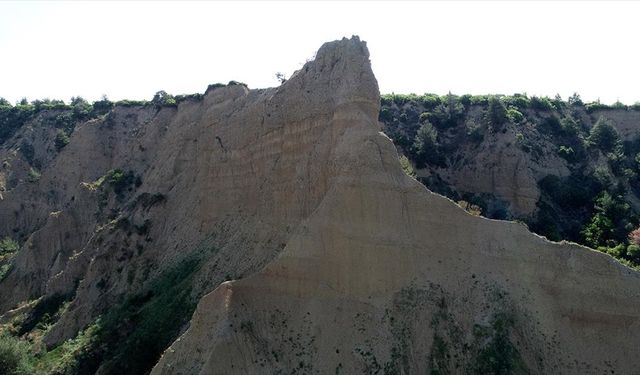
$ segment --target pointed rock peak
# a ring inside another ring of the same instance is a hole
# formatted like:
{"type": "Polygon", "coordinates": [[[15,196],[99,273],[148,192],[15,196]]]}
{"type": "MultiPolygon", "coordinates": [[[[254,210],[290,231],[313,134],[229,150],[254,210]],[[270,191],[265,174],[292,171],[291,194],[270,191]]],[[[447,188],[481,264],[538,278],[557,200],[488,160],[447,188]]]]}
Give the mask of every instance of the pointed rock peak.
{"type": "Polygon", "coordinates": [[[331,97],[336,105],[352,102],[362,102],[370,104],[370,108],[375,112],[375,118],[379,109],[379,91],[377,82],[372,70],[369,58],[369,52],[365,42],[356,35],[351,38],[328,42],[321,46],[314,59],[307,62],[302,69],[294,73],[284,86],[306,87],[308,92],[317,94],[323,92],[331,97]]]}
{"type": "Polygon", "coordinates": [[[336,60],[341,58],[360,57],[369,60],[369,52],[365,41],[361,41],[358,36],[352,36],[350,39],[346,38],[326,43],[321,46],[316,55],[316,60],[336,60]]]}

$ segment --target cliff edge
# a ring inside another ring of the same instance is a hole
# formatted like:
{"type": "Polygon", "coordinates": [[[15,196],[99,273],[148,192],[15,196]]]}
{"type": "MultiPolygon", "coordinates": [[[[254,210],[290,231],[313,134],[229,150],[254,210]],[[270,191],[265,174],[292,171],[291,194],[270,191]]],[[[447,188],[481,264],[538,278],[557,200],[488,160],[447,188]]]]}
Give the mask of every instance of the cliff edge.
{"type": "MultiPolygon", "coordinates": [[[[441,373],[562,373],[570,374],[635,373],[640,366],[640,359],[635,355],[640,341],[640,275],[605,255],[574,244],[550,242],[531,233],[520,224],[473,217],[447,199],[432,193],[402,172],[393,143],[378,129],[377,114],[379,97],[365,44],[354,38],[325,44],[313,60],[277,90],[291,100],[270,115],[286,116],[311,108],[324,108],[325,115],[313,123],[324,130],[308,142],[331,145],[318,163],[327,170],[317,204],[291,233],[282,252],[262,270],[239,280],[225,282],[200,300],[187,331],[166,350],[152,374],[269,373],[417,373],[434,370],[441,373]]],[[[290,176],[283,176],[286,187],[296,180],[290,176]]],[[[259,120],[245,126],[260,127],[259,120]]]]}

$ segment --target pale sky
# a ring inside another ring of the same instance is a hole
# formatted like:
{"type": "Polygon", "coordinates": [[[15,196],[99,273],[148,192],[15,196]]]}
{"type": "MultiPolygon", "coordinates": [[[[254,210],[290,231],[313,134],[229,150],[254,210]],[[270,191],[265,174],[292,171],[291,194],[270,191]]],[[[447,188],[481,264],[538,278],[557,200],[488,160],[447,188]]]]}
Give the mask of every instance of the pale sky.
{"type": "Polygon", "coordinates": [[[357,34],[368,43],[373,69],[383,93],[398,93],[511,94],[517,92],[553,96],[558,92],[565,99],[575,91],[586,101],[599,99],[606,104],[619,100],[627,104],[640,101],[640,2],[551,2],[462,2],[337,1],[325,2],[151,2],[0,2],[0,96],[14,102],[25,96],[30,100],[41,98],[64,99],[79,95],[95,101],[105,94],[111,99],[150,99],[156,91],[164,90],[172,94],[203,93],[208,84],[233,80],[245,82],[252,88],[277,86],[276,71],[289,76],[314,54],[323,42],[357,34]]]}

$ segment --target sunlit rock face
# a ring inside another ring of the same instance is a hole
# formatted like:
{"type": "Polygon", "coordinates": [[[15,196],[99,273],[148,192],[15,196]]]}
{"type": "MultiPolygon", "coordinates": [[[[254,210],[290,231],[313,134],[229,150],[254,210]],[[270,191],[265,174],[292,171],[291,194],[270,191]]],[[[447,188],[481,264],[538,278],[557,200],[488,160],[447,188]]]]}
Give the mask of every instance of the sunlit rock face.
{"type": "MultiPolygon", "coordinates": [[[[65,301],[59,316],[43,337],[44,347],[54,348],[128,303],[142,315],[152,305],[159,310],[178,309],[157,331],[168,332],[159,352],[178,336],[153,368],[153,374],[284,373],[491,373],[634,374],[640,366],[640,276],[607,256],[576,245],[553,243],[528,232],[523,225],[472,216],[403,173],[393,143],[382,133],[377,119],[381,101],[365,43],[354,37],[324,44],[310,62],[277,88],[251,90],[240,84],[210,87],[204,94],[172,105],[118,105],[99,116],[78,124],[64,147],[56,147],[56,129],[40,125],[56,112],[46,112],[31,120],[0,146],[0,237],[20,238],[21,246],[0,284],[0,325],[32,312],[43,301],[65,301]]],[[[522,210],[530,210],[537,194],[526,189],[530,176],[497,171],[493,174],[507,194],[516,183],[522,210]]],[[[123,329],[122,344],[140,327],[126,322],[115,327],[123,329]]],[[[95,363],[98,374],[111,373],[117,357],[105,357],[112,364],[95,363]]],[[[155,363],[160,353],[151,355],[145,371],[155,363]]]]}
{"type": "MultiPolygon", "coordinates": [[[[447,199],[430,192],[402,172],[392,142],[380,132],[377,120],[378,92],[364,43],[355,38],[325,44],[311,61],[279,88],[271,99],[281,98],[278,106],[258,105],[244,127],[263,129],[264,112],[284,123],[285,133],[315,128],[291,139],[291,155],[279,159],[308,161],[277,172],[285,198],[276,193],[260,197],[255,206],[268,206],[275,218],[294,217],[301,219],[285,238],[285,249],[259,271],[241,279],[223,283],[201,299],[187,331],[164,353],[153,374],[271,373],[420,373],[436,369],[442,373],[566,373],[570,374],[633,373],[640,364],[635,354],[640,343],[640,276],[607,256],[576,245],[553,243],[528,232],[523,225],[471,216],[447,199]],[[302,176],[317,176],[310,185],[298,184],[302,176]],[[299,145],[314,144],[314,154],[299,145]]],[[[249,140],[268,143],[268,132],[249,140]]],[[[209,204],[219,204],[214,196],[209,204]]]]}

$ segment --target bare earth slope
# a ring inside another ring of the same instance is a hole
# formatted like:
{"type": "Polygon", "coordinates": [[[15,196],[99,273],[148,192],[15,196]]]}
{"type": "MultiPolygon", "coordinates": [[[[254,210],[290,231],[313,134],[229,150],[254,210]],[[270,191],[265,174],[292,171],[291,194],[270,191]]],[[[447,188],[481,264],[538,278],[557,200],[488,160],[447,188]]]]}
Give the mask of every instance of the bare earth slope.
{"type": "MultiPolygon", "coordinates": [[[[331,110],[313,124],[321,129],[309,142],[332,145],[328,151],[308,160],[327,171],[324,179],[305,186],[319,193],[309,195],[294,188],[270,210],[278,210],[311,195],[319,203],[306,205],[308,214],[287,240],[285,250],[262,270],[242,279],[224,283],[201,299],[187,331],[168,349],[154,369],[153,374],[286,373],[422,373],[435,370],[439,373],[640,374],[640,275],[614,261],[611,257],[576,245],[552,243],[527,231],[523,225],[473,217],[448,200],[432,193],[402,172],[393,143],[378,130],[379,97],[364,44],[355,38],[325,44],[316,57],[281,88],[282,95],[304,99],[310,88],[318,109],[331,99],[331,110]]],[[[309,172],[303,165],[296,175],[282,175],[281,190],[309,172]]],[[[300,110],[294,102],[270,114],[283,116],[300,110]]],[[[254,118],[248,129],[261,126],[254,118]]],[[[214,198],[207,204],[221,204],[214,198]]]]}
{"type": "MultiPolygon", "coordinates": [[[[343,166],[338,163],[336,146],[351,121],[334,119],[352,113],[353,106],[362,106],[368,115],[378,110],[377,84],[369,66],[367,49],[358,40],[326,45],[314,61],[279,88],[249,91],[243,84],[208,89],[203,98],[181,102],[177,107],[115,107],[106,116],[77,125],[68,145],[59,152],[39,156],[42,175],[37,181],[27,181],[28,164],[20,158],[20,146],[32,141],[37,149],[50,150],[55,134],[42,134],[38,123],[32,122],[4,144],[0,156],[6,162],[1,176],[11,182],[0,200],[0,238],[20,236],[22,245],[0,285],[0,324],[25,315],[33,316],[33,307],[62,299],[71,301],[43,338],[46,345],[52,349],[118,306],[132,307],[130,302],[147,304],[133,307],[143,312],[171,297],[153,288],[168,274],[181,269],[179,294],[187,293],[195,301],[226,279],[243,277],[260,269],[284,248],[294,228],[315,210],[343,166]],[[131,178],[115,178],[109,170],[131,171],[131,178]]],[[[177,333],[183,322],[169,318],[162,324],[177,333]]],[[[140,325],[113,328],[124,332],[125,341],[129,329],[137,329],[140,325]]]]}

